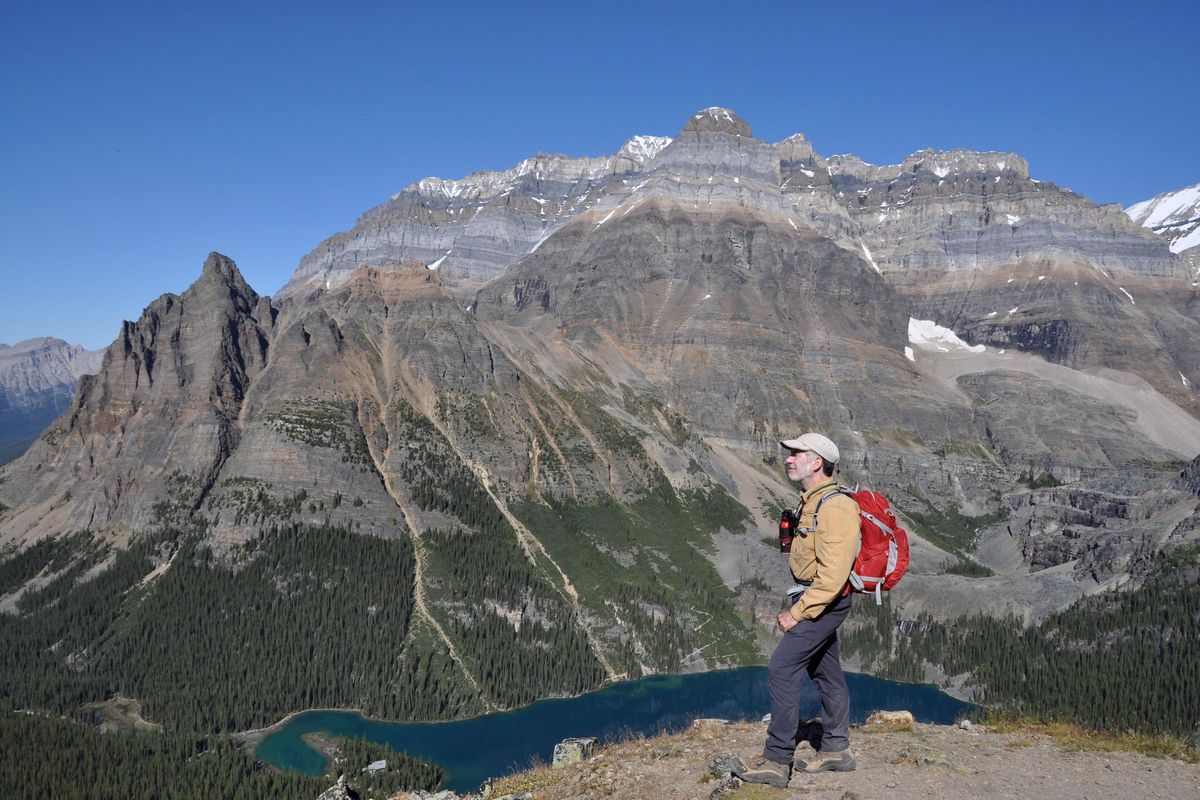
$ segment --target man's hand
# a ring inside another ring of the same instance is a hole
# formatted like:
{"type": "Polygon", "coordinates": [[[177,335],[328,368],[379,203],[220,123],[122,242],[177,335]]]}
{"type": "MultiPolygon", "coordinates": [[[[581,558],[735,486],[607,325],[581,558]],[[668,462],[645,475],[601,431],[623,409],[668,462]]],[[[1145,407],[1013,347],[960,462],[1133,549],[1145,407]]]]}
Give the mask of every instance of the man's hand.
{"type": "Polygon", "coordinates": [[[794,618],[789,611],[784,611],[779,613],[777,620],[777,625],[781,631],[786,632],[799,623],[794,618]]]}

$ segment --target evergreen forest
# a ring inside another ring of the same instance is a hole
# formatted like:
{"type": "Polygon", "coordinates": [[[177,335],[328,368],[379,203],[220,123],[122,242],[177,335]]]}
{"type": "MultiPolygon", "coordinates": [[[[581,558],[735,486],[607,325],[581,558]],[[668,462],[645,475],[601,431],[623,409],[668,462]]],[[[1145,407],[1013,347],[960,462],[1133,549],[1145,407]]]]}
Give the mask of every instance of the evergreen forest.
{"type": "Polygon", "coordinates": [[[61,713],[117,694],[140,699],[146,716],[173,732],[226,732],[268,725],[296,709],[323,707],[357,708],[385,718],[439,719],[479,712],[478,700],[462,689],[461,675],[449,658],[433,649],[418,650],[408,635],[412,620],[413,557],[409,540],[360,536],[338,528],[288,528],[272,531],[247,545],[230,564],[218,563],[194,533],[175,541],[148,539],[114,555],[112,565],[88,581],[76,583],[78,569],[103,556],[102,548],[42,588],[21,596],[19,616],[0,615],[0,635],[11,644],[0,656],[0,703],[61,713]],[[170,568],[149,582],[142,583],[164,544],[175,548],[170,568]]]}
{"type": "Polygon", "coordinates": [[[926,613],[914,621],[899,621],[889,605],[877,606],[871,601],[857,603],[842,639],[843,654],[862,656],[865,668],[880,676],[903,681],[925,681],[928,667],[949,677],[970,673],[969,684],[978,701],[1014,712],[1076,723],[1106,731],[1137,731],[1190,737],[1200,725],[1200,646],[1200,547],[1187,546],[1157,554],[1144,583],[1131,590],[1111,591],[1087,597],[1035,627],[1023,627],[1018,620],[975,615],[937,622],[926,613]]]}
{"type": "Polygon", "coordinates": [[[338,753],[334,760],[335,770],[346,776],[346,785],[363,797],[391,797],[400,792],[416,790],[435,791],[440,787],[445,777],[444,770],[439,766],[395,750],[390,747],[361,738],[349,738],[339,737],[333,741],[338,753]]]}
{"type": "Polygon", "coordinates": [[[217,797],[233,800],[260,800],[264,798],[315,798],[333,782],[328,778],[280,772],[258,763],[225,737],[167,733],[132,732],[118,735],[102,734],[85,720],[60,718],[0,710],[0,795],[9,798],[49,797],[58,800],[125,800],[129,798],[155,798],[159,800],[210,800],[217,797]]]}

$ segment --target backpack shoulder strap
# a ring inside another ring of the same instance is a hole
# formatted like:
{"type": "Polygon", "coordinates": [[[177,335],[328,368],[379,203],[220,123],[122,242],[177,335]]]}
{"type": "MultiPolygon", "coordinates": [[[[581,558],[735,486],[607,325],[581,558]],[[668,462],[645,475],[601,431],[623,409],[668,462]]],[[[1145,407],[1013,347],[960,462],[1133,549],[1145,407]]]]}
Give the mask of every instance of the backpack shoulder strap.
{"type": "Polygon", "coordinates": [[[836,495],[844,495],[852,499],[854,495],[854,491],[844,486],[839,485],[822,494],[818,497],[816,506],[813,515],[813,528],[816,529],[818,522],[818,515],[821,508],[825,501],[836,495]]]}

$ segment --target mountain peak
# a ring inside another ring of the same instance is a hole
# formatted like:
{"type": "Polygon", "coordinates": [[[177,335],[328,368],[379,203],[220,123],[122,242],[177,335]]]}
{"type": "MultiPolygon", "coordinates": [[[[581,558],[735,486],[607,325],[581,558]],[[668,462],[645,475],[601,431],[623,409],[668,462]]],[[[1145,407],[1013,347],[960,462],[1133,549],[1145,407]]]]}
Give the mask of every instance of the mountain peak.
{"type": "Polygon", "coordinates": [[[752,137],[750,126],[730,109],[715,106],[698,111],[691,116],[683,128],[683,132],[720,132],[748,137],[752,137]]]}
{"type": "Polygon", "coordinates": [[[214,273],[228,279],[239,272],[235,262],[228,257],[216,251],[212,251],[208,255],[202,269],[202,274],[207,273],[214,273]]]}
{"type": "Polygon", "coordinates": [[[1160,194],[1151,199],[1134,204],[1124,211],[1133,222],[1164,236],[1169,240],[1171,252],[1178,253],[1200,245],[1200,183],[1185,188],[1160,194]]]}
{"type": "Polygon", "coordinates": [[[13,351],[28,352],[45,347],[51,347],[70,346],[67,342],[55,337],[37,337],[20,341],[13,345],[9,345],[5,343],[0,343],[0,351],[13,351]]]}
{"type": "Polygon", "coordinates": [[[814,152],[812,144],[802,132],[797,132],[779,142],[776,146],[784,160],[799,160],[813,158],[814,152]]]}
{"type": "Polygon", "coordinates": [[[655,157],[673,141],[670,137],[663,137],[640,135],[631,138],[624,144],[618,153],[619,156],[626,156],[643,165],[655,157]]]}
{"type": "Polygon", "coordinates": [[[231,298],[240,299],[252,306],[258,299],[258,295],[245,280],[235,262],[230,258],[213,250],[204,263],[200,277],[186,292],[191,293],[199,291],[207,292],[215,289],[220,294],[228,293],[231,298]]]}

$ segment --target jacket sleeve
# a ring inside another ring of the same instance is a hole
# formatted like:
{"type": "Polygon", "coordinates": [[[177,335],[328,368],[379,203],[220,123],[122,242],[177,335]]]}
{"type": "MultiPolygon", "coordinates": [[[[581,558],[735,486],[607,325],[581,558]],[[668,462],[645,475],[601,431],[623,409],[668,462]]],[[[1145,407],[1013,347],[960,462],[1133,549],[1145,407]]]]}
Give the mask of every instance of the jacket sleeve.
{"type": "Polygon", "coordinates": [[[798,621],[816,618],[829,604],[841,596],[858,552],[860,538],[860,519],[857,504],[846,495],[837,495],[825,501],[819,510],[815,538],[816,573],[811,585],[791,608],[790,613],[798,621]]]}

